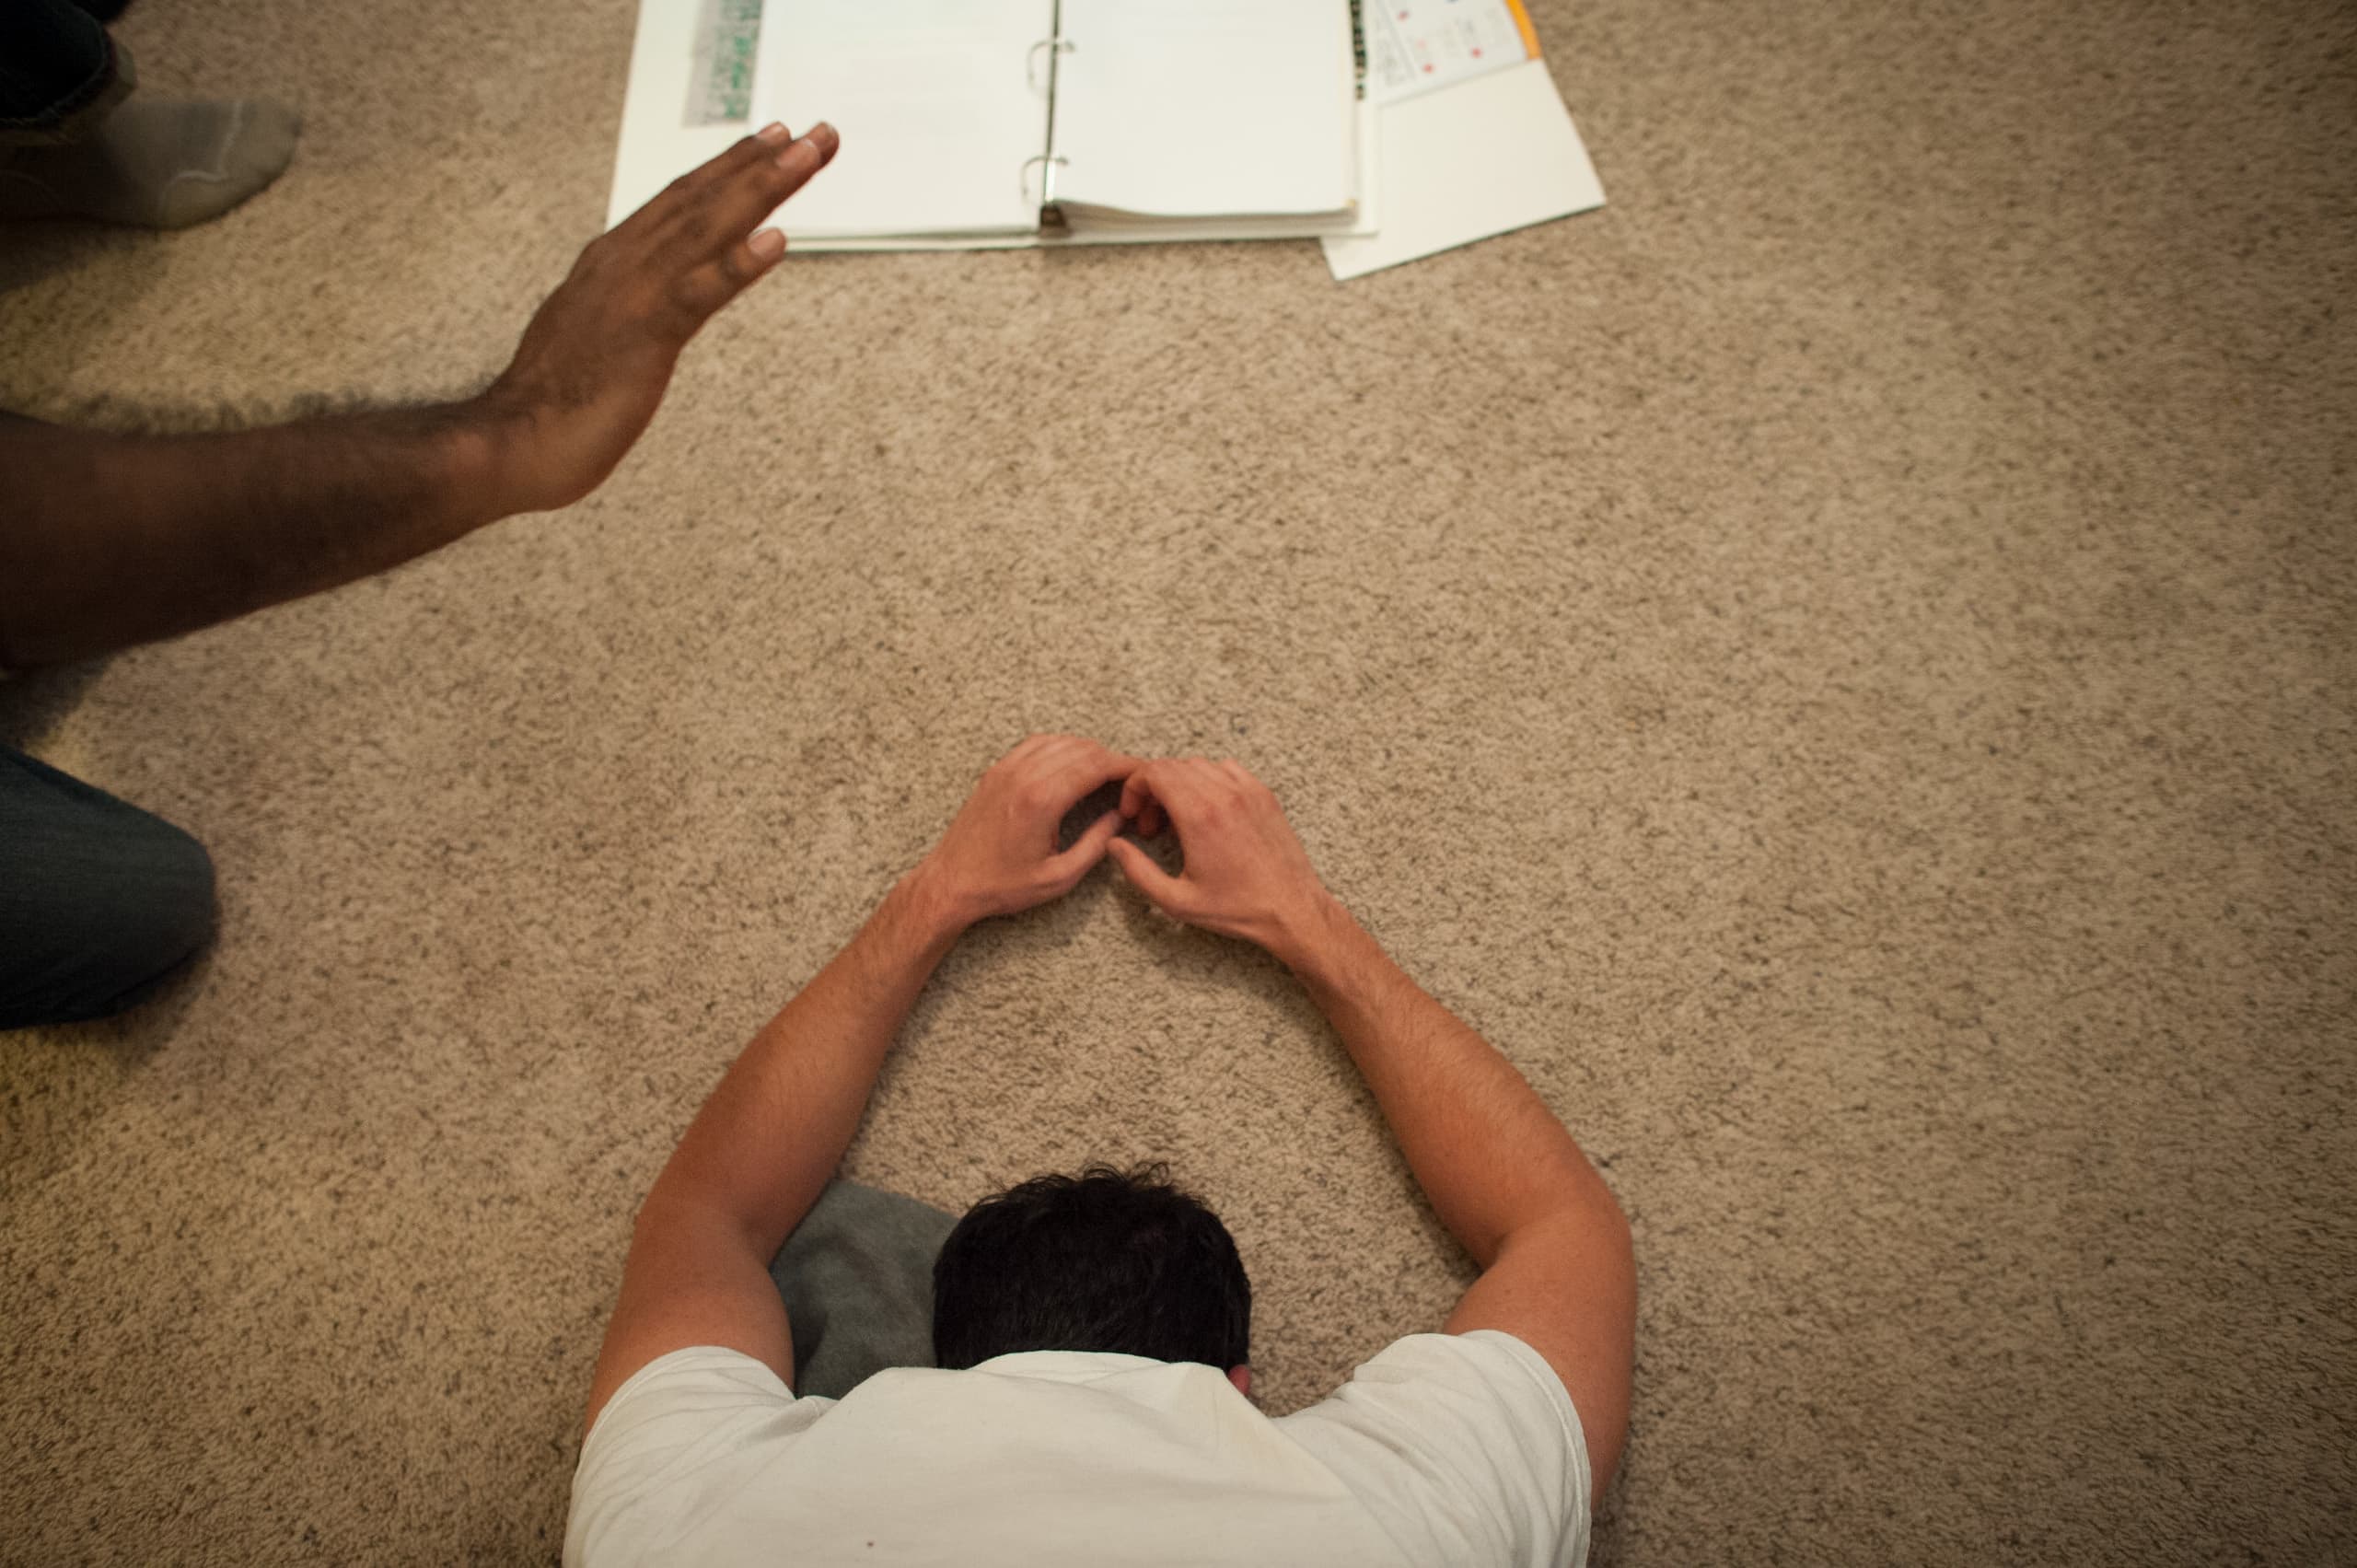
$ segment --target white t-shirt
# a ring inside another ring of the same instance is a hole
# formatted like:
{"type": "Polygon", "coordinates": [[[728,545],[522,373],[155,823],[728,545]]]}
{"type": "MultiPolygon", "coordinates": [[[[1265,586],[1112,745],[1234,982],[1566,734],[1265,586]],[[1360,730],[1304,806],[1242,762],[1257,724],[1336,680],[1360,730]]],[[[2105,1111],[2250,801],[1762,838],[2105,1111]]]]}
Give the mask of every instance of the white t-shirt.
{"type": "Polygon", "coordinates": [[[1412,1335],[1387,1347],[1326,1401],[1282,1419],[1266,1418],[1214,1368],[1113,1353],[1040,1352],[1004,1355],[965,1371],[900,1368],[874,1375],[841,1400],[795,1397],[767,1366],[739,1353],[708,1346],[667,1353],[632,1376],[607,1404],[583,1445],[563,1550],[567,1568],[616,1568],[624,1564],[955,1564],[961,1568],[1071,1564],[1506,1565],[1577,1568],[1586,1558],[1591,1481],[1580,1421],[1560,1380],[1534,1350],[1504,1332],[1412,1335]]]}

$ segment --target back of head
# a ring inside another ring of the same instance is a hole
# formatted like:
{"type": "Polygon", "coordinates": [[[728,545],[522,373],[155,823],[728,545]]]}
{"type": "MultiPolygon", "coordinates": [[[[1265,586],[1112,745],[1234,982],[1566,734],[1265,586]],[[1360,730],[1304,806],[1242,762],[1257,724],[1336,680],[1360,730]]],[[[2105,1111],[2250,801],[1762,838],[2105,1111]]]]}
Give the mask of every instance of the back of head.
{"type": "Polygon", "coordinates": [[[957,1370],[1009,1353],[1036,1350],[1114,1352],[1175,1362],[1199,1362],[1225,1370],[1248,1361],[1250,1290],[1237,1248],[1223,1223],[1198,1200],[1172,1185],[1159,1164],[1122,1172],[1098,1164],[1075,1176],[1042,1175],[974,1205],[944,1242],[935,1266],[934,1340],[937,1365],[957,1370]]]}

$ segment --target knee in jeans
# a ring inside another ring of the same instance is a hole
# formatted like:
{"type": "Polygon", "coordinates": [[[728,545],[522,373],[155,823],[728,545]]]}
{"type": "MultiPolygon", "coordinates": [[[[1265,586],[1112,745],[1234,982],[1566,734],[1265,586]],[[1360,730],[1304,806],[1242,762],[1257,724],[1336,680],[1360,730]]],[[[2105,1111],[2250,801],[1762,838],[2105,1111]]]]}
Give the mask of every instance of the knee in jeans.
{"type": "Polygon", "coordinates": [[[157,974],[175,966],[204,946],[214,934],[216,916],[215,877],[212,858],[201,842],[180,830],[167,828],[170,839],[159,843],[145,907],[129,925],[157,974]]]}
{"type": "Polygon", "coordinates": [[[180,966],[210,941],[215,926],[215,880],[211,856],[195,838],[160,819],[149,819],[131,842],[119,842],[115,874],[86,887],[73,923],[80,953],[70,1006],[78,1016],[100,1016],[137,1000],[151,983],[180,966]]]}

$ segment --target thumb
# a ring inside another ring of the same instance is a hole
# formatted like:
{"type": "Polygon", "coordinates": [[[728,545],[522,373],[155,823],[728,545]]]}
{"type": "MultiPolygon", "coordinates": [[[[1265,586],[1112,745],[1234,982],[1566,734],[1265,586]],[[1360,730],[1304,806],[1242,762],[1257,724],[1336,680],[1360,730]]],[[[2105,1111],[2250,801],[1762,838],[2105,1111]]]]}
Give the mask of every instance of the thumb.
{"type": "Polygon", "coordinates": [[[1165,873],[1143,848],[1132,841],[1117,838],[1109,842],[1108,849],[1125,878],[1158,907],[1175,915],[1188,898],[1182,881],[1165,873]]]}
{"type": "Polygon", "coordinates": [[[1075,885],[1105,855],[1107,847],[1120,830],[1123,820],[1118,809],[1102,815],[1065,850],[1049,858],[1047,870],[1056,884],[1067,889],[1075,885]]]}

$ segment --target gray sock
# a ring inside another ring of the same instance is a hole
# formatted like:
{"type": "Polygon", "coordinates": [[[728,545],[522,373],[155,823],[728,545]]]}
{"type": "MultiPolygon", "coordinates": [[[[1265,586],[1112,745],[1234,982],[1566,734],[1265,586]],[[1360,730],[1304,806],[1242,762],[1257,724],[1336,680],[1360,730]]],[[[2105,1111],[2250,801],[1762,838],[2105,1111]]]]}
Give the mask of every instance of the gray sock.
{"type": "Polygon", "coordinates": [[[119,107],[82,140],[67,145],[0,152],[0,218],[76,217],[150,228],[178,228],[215,217],[266,187],[289,165],[300,119],[291,108],[265,99],[158,103],[135,97],[119,107]]]}

